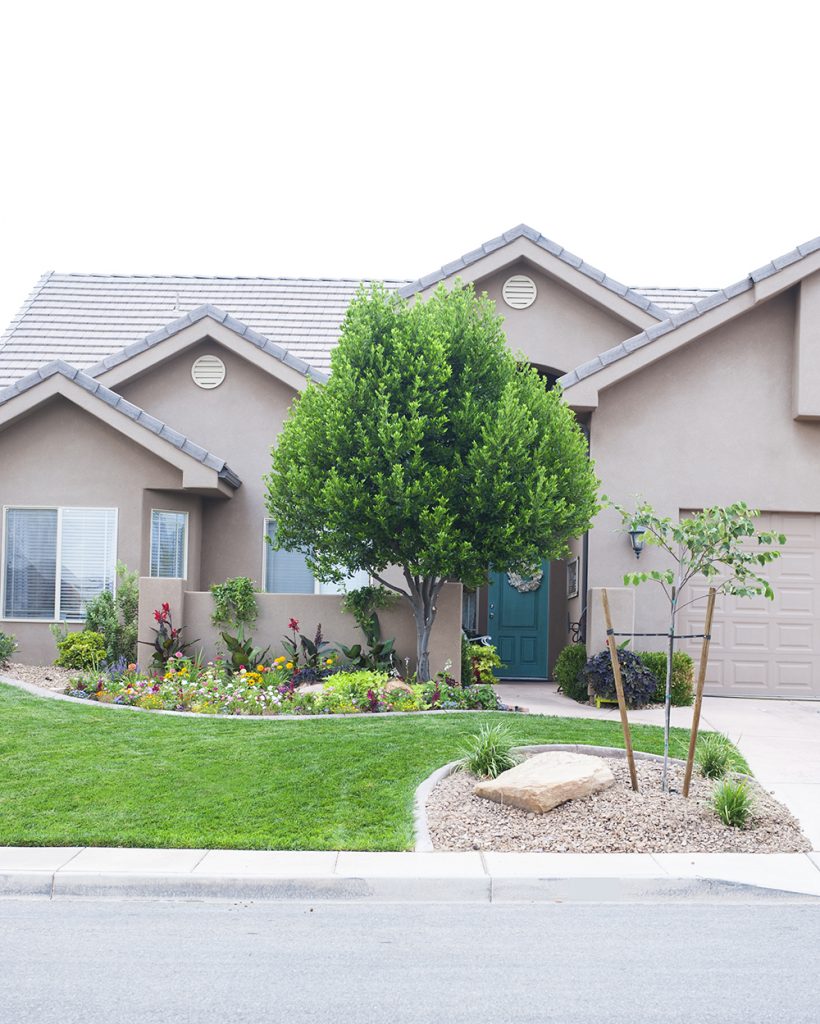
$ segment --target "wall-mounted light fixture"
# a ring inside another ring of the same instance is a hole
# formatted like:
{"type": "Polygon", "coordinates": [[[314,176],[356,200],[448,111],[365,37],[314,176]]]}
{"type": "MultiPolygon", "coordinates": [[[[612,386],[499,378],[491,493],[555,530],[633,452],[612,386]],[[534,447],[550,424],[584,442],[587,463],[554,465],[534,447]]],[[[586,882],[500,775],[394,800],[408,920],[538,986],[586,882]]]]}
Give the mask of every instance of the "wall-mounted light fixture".
{"type": "Polygon", "coordinates": [[[637,527],[628,531],[633,551],[638,560],[645,545],[644,536],[646,532],[645,528],[641,527],[637,527]]]}

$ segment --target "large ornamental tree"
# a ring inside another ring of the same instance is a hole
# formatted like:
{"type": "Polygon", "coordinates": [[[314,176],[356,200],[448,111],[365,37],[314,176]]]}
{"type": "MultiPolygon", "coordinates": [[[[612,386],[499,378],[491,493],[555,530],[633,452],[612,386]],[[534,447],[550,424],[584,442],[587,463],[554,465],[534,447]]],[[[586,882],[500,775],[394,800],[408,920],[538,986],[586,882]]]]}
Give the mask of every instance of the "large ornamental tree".
{"type": "Polygon", "coordinates": [[[567,539],[584,533],[597,509],[597,483],[583,435],[561,393],[509,350],[493,302],[458,283],[451,291],[442,286],[425,302],[409,303],[378,285],[360,291],[347,311],[328,384],[310,384],[292,408],[273,454],[272,470],[267,479],[267,508],[276,525],[274,546],[304,552],[313,574],[322,581],[338,581],[360,569],[407,600],[416,619],[418,678],[430,678],[428,647],[439,593],[449,579],[475,588],[487,582],[489,569],[531,572],[534,566],[567,553],[567,539]]]}

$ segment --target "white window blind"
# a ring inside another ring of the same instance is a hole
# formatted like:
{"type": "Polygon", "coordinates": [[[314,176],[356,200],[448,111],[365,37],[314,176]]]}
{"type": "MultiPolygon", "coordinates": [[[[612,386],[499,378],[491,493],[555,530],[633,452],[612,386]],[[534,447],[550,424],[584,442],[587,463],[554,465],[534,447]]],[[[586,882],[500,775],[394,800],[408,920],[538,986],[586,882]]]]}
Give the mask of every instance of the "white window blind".
{"type": "Polygon", "coordinates": [[[4,574],[4,617],[16,619],[53,619],[55,615],[57,570],[56,566],[58,510],[54,509],[11,508],[6,513],[5,561],[4,574]]]}
{"type": "MultiPolygon", "coordinates": [[[[264,588],[266,592],[277,593],[312,594],[315,590],[315,580],[307,566],[304,554],[297,551],[274,550],[266,539],[265,544],[265,557],[264,588]]],[[[265,536],[275,537],[276,524],[271,520],[265,520],[265,536]]]]}
{"type": "Polygon", "coordinates": [[[150,575],[156,577],[181,579],[186,577],[188,513],[162,510],[152,510],[151,523],[151,542],[150,575]]]}
{"type": "Polygon", "coordinates": [[[87,602],[104,590],[113,591],[115,580],[117,510],[98,508],[9,508],[6,514],[3,614],[5,618],[83,620],[87,602]]]}
{"type": "Polygon", "coordinates": [[[89,600],[105,590],[113,592],[115,579],[116,543],[116,509],[66,508],[61,510],[60,577],[60,619],[73,621],[82,620],[89,600]]]}

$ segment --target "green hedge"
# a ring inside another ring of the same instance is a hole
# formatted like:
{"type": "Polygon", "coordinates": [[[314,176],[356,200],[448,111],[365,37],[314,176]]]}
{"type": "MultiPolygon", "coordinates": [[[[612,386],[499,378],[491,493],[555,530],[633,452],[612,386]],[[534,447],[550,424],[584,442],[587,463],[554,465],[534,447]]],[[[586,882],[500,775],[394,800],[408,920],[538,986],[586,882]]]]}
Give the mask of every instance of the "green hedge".
{"type": "MultiPolygon", "coordinates": [[[[672,681],[671,693],[673,706],[690,706],[693,702],[694,663],[690,655],[682,651],[675,651],[673,655],[672,668],[672,681]]],[[[637,652],[642,661],[659,682],[655,694],[655,701],[663,703],[665,696],[665,685],[667,665],[667,654],[663,652],[637,652]]]]}
{"type": "MultiPolygon", "coordinates": [[[[558,682],[560,690],[570,698],[583,703],[588,702],[588,692],[587,683],[582,674],[582,670],[587,661],[586,647],[582,644],[570,644],[561,651],[553,670],[553,678],[558,682]]],[[[677,706],[690,706],[693,702],[694,664],[692,658],[684,651],[676,651],[673,656],[672,689],[672,705],[677,706]]],[[[666,652],[635,652],[657,681],[657,686],[653,701],[661,704],[664,700],[667,658],[666,652]]]]}
{"type": "Polygon", "coordinates": [[[588,698],[588,690],[586,681],[582,677],[582,670],[587,660],[586,648],[584,644],[570,644],[563,649],[556,660],[553,670],[553,677],[558,682],[560,691],[577,702],[586,702],[588,698]]]}

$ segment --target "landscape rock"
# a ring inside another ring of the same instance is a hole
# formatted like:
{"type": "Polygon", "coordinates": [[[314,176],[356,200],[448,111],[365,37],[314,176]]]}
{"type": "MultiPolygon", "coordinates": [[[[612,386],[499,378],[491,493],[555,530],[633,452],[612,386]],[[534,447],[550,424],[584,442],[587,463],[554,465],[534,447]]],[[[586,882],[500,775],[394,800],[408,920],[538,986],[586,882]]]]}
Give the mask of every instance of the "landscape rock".
{"type": "Polygon", "coordinates": [[[507,805],[511,805],[531,812],[542,813],[568,801],[585,797],[609,788],[615,781],[613,773],[605,759],[589,755],[560,751],[540,753],[502,773],[496,778],[479,782],[473,790],[476,795],[507,805]]]}

